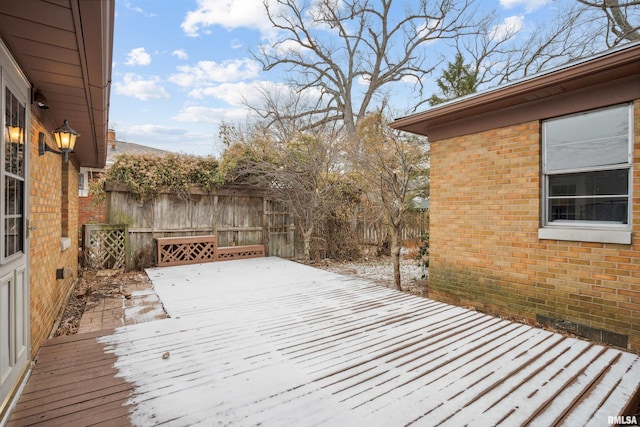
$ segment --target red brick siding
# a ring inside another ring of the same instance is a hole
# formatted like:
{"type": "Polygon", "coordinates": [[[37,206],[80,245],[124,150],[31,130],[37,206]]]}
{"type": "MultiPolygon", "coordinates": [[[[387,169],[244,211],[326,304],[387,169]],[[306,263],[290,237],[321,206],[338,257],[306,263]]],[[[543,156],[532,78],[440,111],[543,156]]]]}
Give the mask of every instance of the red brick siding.
{"type": "Polygon", "coordinates": [[[102,224],[106,222],[106,208],[104,202],[98,203],[93,203],[90,195],[87,197],[79,197],[79,217],[80,225],[89,224],[102,224]]]}
{"type": "MultiPolygon", "coordinates": [[[[83,225],[88,224],[102,224],[106,223],[106,203],[104,202],[95,203],[90,193],[85,197],[79,197],[79,202],[78,215],[79,225],[77,239],[79,247],[82,248],[83,242],[83,238],[82,234],[83,230],[83,225]]],[[[88,177],[90,182],[96,181],[100,178],[100,173],[94,172],[89,172],[88,177]]]]}
{"type": "Polygon", "coordinates": [[[533,321],[540,314],[626,335],[631,349],[640,350],[640,221],[640,101],[635,101],[635,126],[633,233],[632,245],[623,245],[547,240],[539,240],[537,234],[540,222],[540,124],[536,121],[431,143],[430,276],[430,297],[455,304],[470,305],[489,313],[533,321]]]}

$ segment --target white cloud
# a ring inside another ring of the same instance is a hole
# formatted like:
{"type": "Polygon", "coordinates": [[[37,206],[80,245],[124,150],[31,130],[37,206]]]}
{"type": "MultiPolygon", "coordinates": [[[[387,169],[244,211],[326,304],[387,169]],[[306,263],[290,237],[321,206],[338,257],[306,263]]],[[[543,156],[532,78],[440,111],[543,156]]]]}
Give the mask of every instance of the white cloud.
{"type": "Polygon", "coordinates": [[[524,26],[524,19],[525,19],[523,15],[516,15],[505,18],[502,23],[496,26],[492,29],[490,34],[492,39],[497,41],[502,40],[509,38],[521,30],[524,26]]]}
{"type": "Polygon", "coordinates": [[[357,79],[359,85],[365,86],[369,87],[371,78],[370,74],[365,74],[367,75],[362,75],[358,77],[358,81],[357,79]]]}
{"type": "Polygon", "coordinates": [[[223,121],[241,121],[246,119],[249,114],[248,109],[238,108],[212,108],[200,106],[188,106],[181,110],[176,116],[171,118],[177,121],[184,122],[200,123],[219,124],[223,121]]]}
{"type": "Polygon", "coordinates": [[[419,80],[417,76],[413,75],[406,75],[401,78],[401,81],[406,84],[412,84],[410,85],[416,84],[420,81],[419,80]]]}
{"type": "MultiPolygon", "coordinates": [[[[260,49],[268,54],[278,56],[286,56],[290,55],[297,56],[304,56],[302,55],[310,49],[303,47],[298,41],[287,39],[283,41],[270,41],[260,46],[260,49]]],[[[308,41],[305,38],[304,42],[308,41]]]]}
{"type": "Polygon", "coordinates": [[[122,82],[113,82],[113,87],[116,93],[137,98],[142,100],[157,99],[168,99],[171,97],[160,84],[160,78],[156,76],[153,76],[145,78],[133,73],[128,73],[124,75],[122,82]]]}
{"type": "Polygon", "coordinates": [[[131,2],[128,1],[124,3],[125,8],[134,12],[142,14],[149,17],[153,17],[157,15],[153,14],[155,13],[147,12],[143,9],[137,6],[132,5],[131,2]]]}
{"type": "Polygon", "coordinates": [[[162,125],[146,124],[144,125],[134,125],[127,127],[127,132],[141,136],[166,135],[170,135],[177,136],[183,135],[187,132],[183,129],[162,125]]]}
{"type": "Polygon", "coordinates": [[[127,56],[127,60],[124,64],[133,66],[136,65],[149,65],[151,62],[151,56],[146,52],[144,46],[139,48],[135,48],[130,51],[127,56]]]}
{"type": "Polygon", "coordinates": [[[274,30],[265,15],[263,0],[245,0],[241,1],[225,0],[198,0],[196,9],[188,12],[183,21],[181,27],[188,36],[195,37],[199,36],[201,32],[206,32],[207,27],[218,25],[228,29],[232,29],[242,27],[252,28],[268,34],[274,30]]]}
{"type": "Polygon", "coordinates": [[[213,61],[200,61],[194,66],[181,66],[177,67],[180,72],[169,77],[169,81],[183,87],[192,87],[209,86],[216,83],[230,82],[255,78],[259,74],[261,67],[256,61],[247,58],[243,59],[229,60],[220,63],[213,61]]]}
{"type": "Polygon", "coordinates": [[[504,8],[508,10],[518,7],[524,7],[526,12],[529,13],[534,11],[544,6],[552,0],[500,0],[500,5],[504,8]]]}
{"type": "MultiPolygon", "coordinates": [[[[273,97],[289,96],[295,90],[285,84],[266,81],[254,81],[252,82],[225,83],[219,85],[195,89],[190,92],[190,97],[200,99],[207,97],[223,101],[230,105],[239,107],[247,104],[255,106],[263,102],[266,94],[273,97]]],[[[319,95],[319,91],[315,90],[311,95],[312,90],[307,90],[304,96],[310,96],[316,99],[319,95]]]]}
{"type": "Polygon", "coordinates": [[[183,49],[177,49],[172,52],[172,55],[177,57],[177,58],[185,60],[188,59],[188,56],[185,50],[183,49]]]}
{"type": "Polygon", "coordinates": [[[218,134],[212,125],[205,125],[204,129],[194,129],[195,125],[191,124],[188,129],[171,126],[150,124],[138,125],[120,122],[115,124],[118,134],[119,139],[173,152],[200,155],[205,155],[220,154],[222,151],[220,144],[215,143],[213,135],[218,134]]]}
{"type": "Polygon", "coordinates": [[[258,97],[257,93],[259,90],[259,83],[255,82],[254,83],[241,82],[237,83],[229,83],[197,89],[191,92],[190,95],[195,98],[200,98],[209,97],[221,100],[231,105],[236,106],[244,105],[245,100],[257,98],[258,97]]]}

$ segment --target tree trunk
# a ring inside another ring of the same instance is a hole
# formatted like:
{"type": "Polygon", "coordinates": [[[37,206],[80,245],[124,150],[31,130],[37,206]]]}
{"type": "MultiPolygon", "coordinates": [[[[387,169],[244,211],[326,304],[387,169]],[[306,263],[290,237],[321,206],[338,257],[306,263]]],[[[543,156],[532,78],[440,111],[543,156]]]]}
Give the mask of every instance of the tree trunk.
{"type": "Polygon", "coordinates": [[[609,9],[610,15],[606,14],[610,22],[611,21],[611,31],[618,36],[620,40],[635,41],[640,40],[640,32],[628,20],[626,15],[620,5],[618,0],[605,0],[604,6],[609,9]]]}
{"type": "Polygon", "coordinates": [[[310,248],[312,235],[313,231],[313,227],[310,227],[304,231],[303,234],[303,254],[305,262],[310,260],[310,248]]]}
{"type": "Polygon", "coordinates": [[[401,281],[400,266],[400,253],[401,249],[400,234],[400,229],[392,226],[391,231],[391,256],[393,265],[394,275],[394,282],[396,289],[402,291],[401,281]]]}

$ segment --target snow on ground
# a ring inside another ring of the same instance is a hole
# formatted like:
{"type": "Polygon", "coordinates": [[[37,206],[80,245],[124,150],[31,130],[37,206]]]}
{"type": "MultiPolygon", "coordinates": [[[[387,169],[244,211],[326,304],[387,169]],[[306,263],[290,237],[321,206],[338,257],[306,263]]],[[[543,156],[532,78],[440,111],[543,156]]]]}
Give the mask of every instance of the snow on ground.
{"type": "Polygon", "coordinates": [[[567,425],[605,425],[608,415],[616,415],[638,385],[640,362],[638,356],[382,287],[367,280],[341,275],[276,258],[258,258],[199,265],[150,269],[148,273],[171,318],[117,329],[115,334],[100,339],[116,355],[119,374],[135,386],[130,397],[133,425],[165,424],[179,426],[206,425],[351,425],[355,426],[436,425],[552,425],[566,417],[567,425]]]}
{"type": "MultiPolygon", "coordinates": [[[[393,269],[393,265],[390,257],[377,258],[378,259],[355,262],[335,262],[329,261],[325,263],[320,263],[313,266],[340,274],[358,277],[374,281],[387,287],[394,288],[393,269]]],[[[428,274],[428,270],[423,270],[414,259],[401,259],[401,280],[403,289],[416,293],[426,295],[426,281],[421,277],[428,274]]]]}

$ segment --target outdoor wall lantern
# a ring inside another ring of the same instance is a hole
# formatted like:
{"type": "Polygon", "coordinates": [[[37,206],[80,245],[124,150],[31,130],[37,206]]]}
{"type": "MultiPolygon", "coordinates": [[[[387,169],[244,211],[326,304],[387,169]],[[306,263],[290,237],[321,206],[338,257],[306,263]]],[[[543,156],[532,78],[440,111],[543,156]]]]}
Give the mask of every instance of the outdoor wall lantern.
{"type": "Polygon", "coordinates": [[[53,149],[47,145],[43,133],[40,133],[39,138],[39,155],[44,155],[47,151],[63,156],[64,162],[67,162],[69,153],[73,152],[77,137],[80,136],[74,129],[70,128],[66,119],[65,118],[63,125],[53,132],[58,150],[53,149]]]}
{"type": "Polygon", "coordinates": [[[7,120],[6,129],[6,137],[11,144],[22,144],[24,135],[24,127],[20,123],[17,113],[14,113],[11,118],[7,120]]]}
{"type": "Polygon", "coordinates": [[[17,126],[7,125],[7,132],[8,138],[10,143],[18,144],[23,142],[23,128],[19,126],[17,126]]]}

